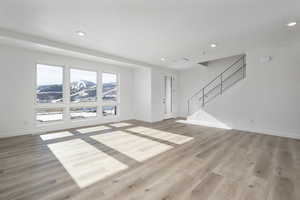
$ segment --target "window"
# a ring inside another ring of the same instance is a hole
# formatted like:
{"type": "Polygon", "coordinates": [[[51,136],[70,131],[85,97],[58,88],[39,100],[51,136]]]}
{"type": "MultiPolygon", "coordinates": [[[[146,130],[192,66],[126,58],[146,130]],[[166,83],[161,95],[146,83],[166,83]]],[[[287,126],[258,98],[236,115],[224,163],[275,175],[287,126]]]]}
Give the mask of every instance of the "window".
{"type": "Polygon", "coordinates": [[[113,106],[103,106],[102,109],[103,116],[113,116],[117,115],[117,106],[115,105],[111,105],[113,106]]]}
{"type": "Polygon", "coordinates": [[[112,73],[88,70],[77,69],[66,66],[65,67],[42,64],[37,64],[36,69],[36,73],[35,114],[36,122],[39,124],[45,124],[59,121],[66,122],[70,120],[88,119],[105,117],[109,116],[113,117],[119,115],[119,75],[116,73],[112,73]],[[97,74],[101,75],[102,85],[97,74]],[[103,88],[97,87],[100,84],[103,88]]]}
{"type": "Polygon", "coordinates": [[[75,119],[83,119],[95,117],[97,116],[97,108],[95,107],[80,107],[78,108],[71,108],[70,111],[70,115],[72,120],[75,119]]]}
{"type": "Polygon", "coordinates": [[[117,74],[111,73],[102,73],[102,91],[103,95],[102,97],[103,101],[117,102],[118,88],[118,81],[117,74]]]}
{"type": "Polygon", "coordinates": [[[117,114],[118,94],[118,78],[117,74],[113,73],[102,73],[102,99],[104,104],[102,107],[102,112],[103,116],[116,116],[117,114]]]}
{"type": "Polygon", "coordinates": [[[53,122],[57,121],[61,121],[63,118],[63,108],[40,108],[42,109],[37,109],[36,116],[36,120],[41,123],[53,122]]]}
{"type": "Polygon", "coordinates": [[[97,72],[81,70],[74,69],[70,69],[70,98],[71,102],[95,102],[97,99],[97,91],[96,93],[97,87],[97,72]]]}
{"type": "Polygon", "coordinates": [[[37,67],[37,77],[36,98],[36,102],[39,103],[56,103],[63,102],[63,67],[53,66],[38,64],[37,67]]]}

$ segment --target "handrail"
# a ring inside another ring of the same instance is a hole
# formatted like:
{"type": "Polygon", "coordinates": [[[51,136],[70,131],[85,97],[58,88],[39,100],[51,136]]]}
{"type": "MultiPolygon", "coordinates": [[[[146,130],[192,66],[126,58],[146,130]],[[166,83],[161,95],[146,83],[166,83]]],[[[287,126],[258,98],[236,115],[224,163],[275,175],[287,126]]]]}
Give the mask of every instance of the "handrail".
{"type": "Polygon", "coordinates": [[[246,68],[245,57],[247,55],[243,55],[240,57],[222,72],[218,75],[212,80],[207,84],[191,96],[188,100],[188,112],[190,112],[190,104],[195,96],[198,95],[202,92],[202,94],[198,101],[202,100],[202,106],[204,106],[207,102],[206,103],[204,99],[208,96],[207,95],[217,88],[221,86],[220,90],[221,91],[214,96],[218,96],[220,94],[222,95],[223,90],[224,92],[224,88],[222,88],[224,82],[225,82],[237,73],[238,71],[243,70],[243,74],[240,80],[244,78],[245,78],[245,66],[246,68]],[[241,61],[242,61],[239,65],[240,65],[237,70],[236,70],[227,77],[223,77],[226,72],[230,69],[237,66],[238,66],[237,64],[241,61]],[[207,92],[205,92],[205,89],[209,86],[215,81],[219,79],[220,77],[220,83],[219,83],[207,92]]]}
{"type": "MultiPolygon", "coordinates": [[[[205,96],[206,96],[210,93],[217,88],[221,86],[222,83],[227,81],[228,80],[242,69],[245,65],[243,65],[240,67],[227,77],[223,80],[222,81],[222,82],[218,84],[207,92],[205,92],[205,96]]],[[[201,99],[202,99],[202,97],[198,98],[201,99]]]]}
{"type": "Polygon", "coordinates": [[[211,81],[205,86],[202,88],[205,88],[209,85],[216,80],[223,74],[227,71],[237,63],[243,58],[244,58],[245,55],[242,55],[240,58],[227,68],[214,79],[211,81]]]}
{"type": "Polygon", "coordinates": [[[193,94],[189,99],[191,99],[195,96],[197,95],[204,89],[209,85],[216,80],[226,72],[237,63],[245,57],[245,55],[242,55],[241,57],[228,67],[222,72],[218,75],[211,81],[200,90],[193,94]]]}

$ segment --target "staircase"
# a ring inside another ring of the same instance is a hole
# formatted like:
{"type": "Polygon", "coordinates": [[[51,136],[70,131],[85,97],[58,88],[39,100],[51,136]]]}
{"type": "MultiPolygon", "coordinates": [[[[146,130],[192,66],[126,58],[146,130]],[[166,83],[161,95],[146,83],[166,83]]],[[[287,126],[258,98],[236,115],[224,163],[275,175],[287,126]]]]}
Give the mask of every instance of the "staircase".
{"type": "Polygon", "coordinates": [[[190,97],[188,101],[188,113],[189,115],[196,114],[195,112],[206,105],[218,96],[221,95],[227,90],[235,84],[241,80],[245,78],[246,72],[246,64],[245,60],[247,55],[243,55],[240,57],[231,65],[225,70],[216,77],[200,90],[190,97]]]}

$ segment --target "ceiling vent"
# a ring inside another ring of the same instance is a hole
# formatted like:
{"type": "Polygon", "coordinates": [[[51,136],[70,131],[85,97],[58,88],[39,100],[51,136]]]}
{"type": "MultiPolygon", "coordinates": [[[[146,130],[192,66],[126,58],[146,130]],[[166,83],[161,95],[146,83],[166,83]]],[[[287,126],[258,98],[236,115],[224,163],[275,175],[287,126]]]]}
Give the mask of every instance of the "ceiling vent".
{"type": "Polygon", "coordinates": [[[197,63],[204,66],[208,66],[209,61],[208,63],[208,61],[204,62],[197,63]]]}

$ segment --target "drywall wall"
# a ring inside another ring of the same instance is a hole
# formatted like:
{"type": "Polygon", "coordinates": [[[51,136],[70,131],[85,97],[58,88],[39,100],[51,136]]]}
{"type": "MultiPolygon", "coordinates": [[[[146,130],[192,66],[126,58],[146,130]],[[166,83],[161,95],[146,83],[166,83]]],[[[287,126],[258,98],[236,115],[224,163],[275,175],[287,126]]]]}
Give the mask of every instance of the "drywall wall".
{"type": "MultiPolygon", "coordinates": [[[[241,81],[228,90],[222,95],[210,102],[203,110],[223,123],[233,128],[243,130],[283,136],[300,138],[300,126],[299,122],[300,116],[300,108],[299,104],[300,100],[300,48],[299,43],[282,47],[272,48],[263,48],[246,51],[247,59],[246,79],[241,81]],[[272,56],[271,62],[263,63],[260,59],[266,56],[272,56]]],[[[215,74],[212,72],[207,72],[203,69],[194,68],[189,70],[180,72],[180,113],[182,117],[187,115],[187,100],[199,87],[199,89],[212,78],[211,76],[220,73],[215,69],[215,74]]]]}
{"type": "Polygon", "coordinates": [[[230,66],[241,57],[238,54],[237,56],[233,56],[216,60],[215,60],[208,62],[208,66],[199,65],[198,67],[192,68],[182,71],[180,71],[180,99],[181,115],[186,115],[185,111],[187,111],[187,102],[190,97],[201,89],[208,83],[230,66]]]}
{"type": "Polygon", "coordinates": [[[69,128],[98,124],[107,122],[131,119],[136,119],[149,122],[159,121],[164,119],[164,106],[163,102],[164,92],[164,76],[166,75],[174,77],[173,98],[173,106],[174,118],[178,114],[178,76],[177,72],[170,70],[146,68],[142,67],[133,69],[133,68],[120,67],[63,56],[35,51],[22,48],[4,45],[0,45],[0,64],[1,68],[0,79],[0,84],[1,94],[0,105],[2,113],[0,117],[0,137],[5,137],[28,134],[32,134],[69,128]],[[68,120],[63,123],[57,123],[38,126],[35,120],[35,89],[36,81],[35,69],[37,63],[63,66],[94,70],[98,70],[118,73],[120,76],[120,95],[119,116],[112,118],[108,118],[100,117],[93,119],[73,121],[68,120]]]}
{"type": "Polygon", "coordinates": [[[151,69],[149,68],[138,68],[134,70],[133,92],[134,98],[134,111],[135,119],[142,120],[142,121],[151,122],[151,73],[151,69]]]}
{"type": "Polygon", "coordinates": [[[0,89],[1,93],[0,104],[1,111],[0,122],[0,137],[4,137],[27,134],[60,129],[97,124],[109,121],[116,121],[130,119],[134,119],[133,106],[133,70],[130,68],[113,66],[101,63],[86,61],[69,57],[61,56],[33,51],[21,48],[3,45],[0,45],[0,89]],[[35,119],[35,78],[36,80],[35,69],[37,63],[78,67],[85,69],[92,69],[115,72],[120,74],[120,103],[119,116],[115,118],[106,118],[100,117],[96,119],[85,120],[73,122],[61,123],[39,127],[36,126],[35,119]]]}
{"type": "Polygon", "coordinates": [[[163,101],[164,95],[164,76],[173,76],[173,99],[172,103],[173,109],[173,117],[176,117],[178,113],[178,75],[176,71],[171,70],[167,70],[155,68],[140,68],[134,70],[134,99],[135,119],[150,122],[155,122],[163,120],[165,116],[165,109],[163,101]]]}

